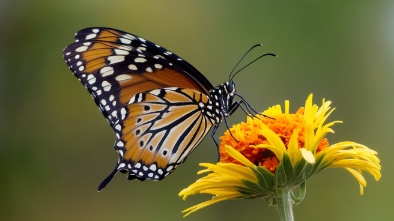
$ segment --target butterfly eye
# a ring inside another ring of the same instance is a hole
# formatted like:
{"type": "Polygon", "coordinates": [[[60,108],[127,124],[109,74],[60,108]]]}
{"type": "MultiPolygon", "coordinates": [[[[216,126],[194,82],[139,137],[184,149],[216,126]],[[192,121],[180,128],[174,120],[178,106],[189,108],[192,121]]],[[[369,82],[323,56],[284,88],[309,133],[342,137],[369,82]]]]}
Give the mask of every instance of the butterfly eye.
{"type": "Polygon", "coordinates": [[[231,82],[228,82],[227,87],[226,89],[229,94],[233,94],[235,91],[235,85],[233,81],[229,81],[231,82]]]}

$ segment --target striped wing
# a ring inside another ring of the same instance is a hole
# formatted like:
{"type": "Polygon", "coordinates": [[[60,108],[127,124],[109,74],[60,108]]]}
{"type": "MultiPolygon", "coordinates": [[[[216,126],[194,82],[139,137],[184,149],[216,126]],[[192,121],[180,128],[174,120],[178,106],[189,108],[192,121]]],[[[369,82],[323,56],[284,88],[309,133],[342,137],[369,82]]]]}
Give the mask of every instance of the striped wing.
{"type": "Polygon", "coordinates": [[[88,90],[94,99],[99,108],[112,127],[120,120],[118,112],[135,94],[161,88],[170,87],[189,88],[206,94],[214,87],[202,74],[186,61],[164,48],[142,38],[122,31],[108,28],[88,28],[80,31],[75,36],[76,42],[65,48],[63,54],[67,64],[74,74],[88,90]]]}
{"type": "Polygon", "coordinates": [[[115,147],[119,154],[119,160],[113,172],[103,182],[99,187],[99,190],[103,189],[118,171],[125,172],[129,172],[129,179],[136,179],[143,180],[148,179],[157,180],[161,180],[173,171],[177,165],[185,161],[186,158],[202,140],[212,126],[210,119],[203,113],[205,105],[209,102],[208,97],[202,93],[192,89],[170,88],[157,89],[137,94],[131,98],[128,104],[121,109],[122,115],[119,117],[124,120],[114,125],[117,137],[115,147]]]}

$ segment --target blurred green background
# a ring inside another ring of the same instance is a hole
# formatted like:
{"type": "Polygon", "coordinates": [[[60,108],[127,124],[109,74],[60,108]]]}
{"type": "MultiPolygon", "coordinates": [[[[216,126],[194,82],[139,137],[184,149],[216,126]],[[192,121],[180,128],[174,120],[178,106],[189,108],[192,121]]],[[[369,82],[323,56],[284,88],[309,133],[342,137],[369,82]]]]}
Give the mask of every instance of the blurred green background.
{"type": "MultiPolygon", "coordinates": [[[[246,60],[251,60],[263,53],[272,52],[278,54],[278,58],[266,57],[240,73],[235,79],[238,90],[258,111],[290,99],[292,112],[303,104],[309,93],[313,93],[315,103],[320,104],[323,97],[332,100],[336,110],[329,120],[343,120],[344,124],[334,125],[335,134],[328,137],[331,143],[347,140],[358,142],[378,151],[382,164],[382,179],[376,183],[370,175],[366,175],[368,185],[363,196],[359,195],[358,182],[343,169],[327,169],[308,180],[307,196],[304,201],[294,208],[296,220],[310,221],[347,220],[392,220],[393,186],[394,151],[390,142],[394,127],[394,1],[332,1],[328,2],[226,1],[150,1],[116,0],[111,1],[85,0],[52,1],[48,0],[0,0],[0,169],[0,220],[172,220],[202,220],[211,221],[254,220],[279,220],[275,210],[263,200],[248,200],[228,201],[211,206],[183,219],[180,211],[207,199],[211,196],[194,196],[185,201],[177,196],[178,192],[198,178],[199,162],[214,162],[217,158],[215,146],[209,135],[187,161],[164,181],[128,182],[123,174],[118,174],[103,192],[97,193],[97,186],[113,169],[117,156],[113,150],[114,134],[85,89],[69,71],[62,58],[62,49],[73,41],[74,32],[89,26],[106,26],[121,29],[141,36],[165,47],[186,59],[202,72],[215,85],[224,82],[234,65],[249,47],[256,43],[264,43],[263,47],[253,52],[246,60]]],[[[245,115],[240,110],[230,118],[230,123],[245,121],[245,115]]],[[[222,124],[218,136],[225,130],[222,124]]]]}

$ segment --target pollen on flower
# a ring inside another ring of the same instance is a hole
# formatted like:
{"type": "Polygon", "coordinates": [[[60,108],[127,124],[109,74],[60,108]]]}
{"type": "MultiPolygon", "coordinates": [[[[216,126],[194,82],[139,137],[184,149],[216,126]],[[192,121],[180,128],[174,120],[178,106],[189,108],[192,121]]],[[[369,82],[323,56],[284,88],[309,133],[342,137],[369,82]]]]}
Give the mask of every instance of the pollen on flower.
{"type": "MultiPolygon", "coordinates": [[[[304,112],[304,108],[300,108],[295,114],[283,113],[278,113],[274,115],[270,115],[271,118],[263,117],[248,118],[248,121],[237,124],[230,128],[231,134],[228,130],[220,138],[222,141],[219,148],[220,154],[220,162],[225,163],[232,163],[242,165],[242,164],[234,159],[226,152],[225,147],[226,145],[230,145],[257,166],[262,166],[271,172],[274,173],[279,163],[278,160],[273,152],[264,148],[258,148],[250,147],[262,144],[270,144],[262,134],[261,123],[265,124],[271,130],[280,137],[280,138],[287,148],[292,135],[296,131],[298,131],[298,148],[304,148],[305,146],[304,112]],[[232,137],[234,136],[238,141],[238,142],[232,137]]],[[[323,138],[316,151],[319,152],[329,145],[327,138],[323,138]]]]}

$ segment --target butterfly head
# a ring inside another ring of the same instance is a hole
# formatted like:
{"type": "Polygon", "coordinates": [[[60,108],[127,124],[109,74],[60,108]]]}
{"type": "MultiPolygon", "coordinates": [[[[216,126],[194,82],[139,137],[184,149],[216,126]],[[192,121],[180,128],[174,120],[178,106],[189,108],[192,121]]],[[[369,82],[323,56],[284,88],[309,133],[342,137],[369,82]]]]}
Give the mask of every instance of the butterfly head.
{"type": "Polygon", "coordinates": [[[225,83],[224,82],[226,93],[228,94],[232,97],[233,97],[236,91],[235,83],[231,80],[232,81],[229,81],[225,83]]]}

